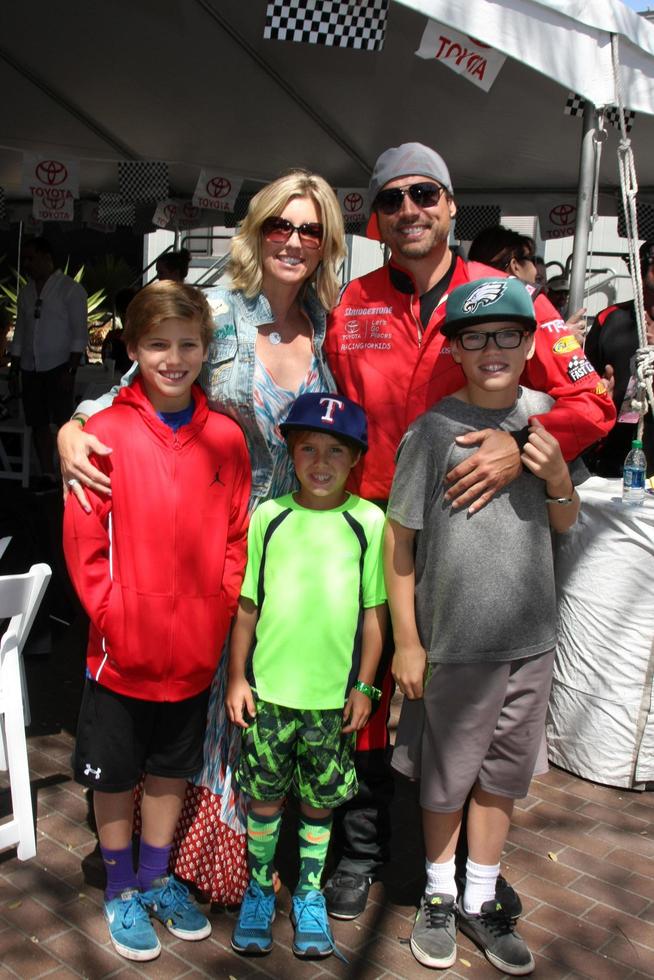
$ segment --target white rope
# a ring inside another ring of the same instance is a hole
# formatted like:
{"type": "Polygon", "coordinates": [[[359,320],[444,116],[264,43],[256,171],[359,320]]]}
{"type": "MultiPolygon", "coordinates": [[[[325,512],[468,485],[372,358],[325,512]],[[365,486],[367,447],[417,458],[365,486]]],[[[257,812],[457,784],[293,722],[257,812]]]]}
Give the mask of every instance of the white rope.
{"type": "MultiPolygon", "coordinates": [[[[602,145],[607,136],[604,127],[604,115],[603,111],[597,114],[597,128],[593,136],[594,154],[594,168],[592,198],[592,205],[590,217],[589,240],[584,289],[583,305],[587,310],[590,294],[590,282],[592,271],[594,244],[594,233],[597,223],[599,207],[599,188],[602,145]]],[[[587,335],[584,331],[584,346],[587,335]]]]}
{"type": "Polygon", "coordinates": [[[638,189],[633,153],[626,129],[619,57],[619,36],[613,33],[611,37],[614,84],[618,102],[621,137],[618,150],[618,164],[628,245],[630,273],[634,292],[634,304],[639,340],[639,346],[636,352],[636,392],[632,402],[632,408],[640,414],[636,437],[642,440],[644,421],[649,405],[654,415],[654,345],[648,344],[643,297],[643,290],[639,256],[636,200],[638,189]]]}

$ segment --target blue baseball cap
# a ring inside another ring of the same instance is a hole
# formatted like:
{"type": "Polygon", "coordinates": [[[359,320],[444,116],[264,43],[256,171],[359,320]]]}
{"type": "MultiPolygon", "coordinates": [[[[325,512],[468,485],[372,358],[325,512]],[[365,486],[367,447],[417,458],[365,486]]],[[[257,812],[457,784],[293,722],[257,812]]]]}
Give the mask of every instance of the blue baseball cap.
{"type": "Polygon", "coordinates": [[[357,403],[339,394],[324,392],[303,394],[293,402],[286,418],[280,425],[281,434],[287,439],[291,430],[306,430],[322,432],[349,440],[364,452],[368,450],[367,421],[363,408],[357,403]]]}

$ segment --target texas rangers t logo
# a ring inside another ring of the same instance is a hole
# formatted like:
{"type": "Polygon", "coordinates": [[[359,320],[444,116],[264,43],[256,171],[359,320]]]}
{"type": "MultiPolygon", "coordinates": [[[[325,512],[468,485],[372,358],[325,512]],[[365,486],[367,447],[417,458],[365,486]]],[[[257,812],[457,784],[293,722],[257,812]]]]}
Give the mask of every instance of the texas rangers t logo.
{"type": "Polygon", "coordinates": [[[320,399],[320,405],[326,405],[327,407],[323,416],[321,416],[321,421],[327,422],[333,425],[334,421],[334,413],[335,409],[344,410],[344,403],[336,398],[327,397],[320,399]]]}

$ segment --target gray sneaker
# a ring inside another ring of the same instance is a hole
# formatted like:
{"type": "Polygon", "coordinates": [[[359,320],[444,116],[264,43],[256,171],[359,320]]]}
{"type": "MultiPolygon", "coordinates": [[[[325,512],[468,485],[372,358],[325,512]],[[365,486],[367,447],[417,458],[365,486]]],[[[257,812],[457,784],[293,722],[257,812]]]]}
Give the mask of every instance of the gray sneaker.
{"type": "Polygon", "coordinates": [[[411,935],[410,946],[414,956],[420,963],[428,967],[446,969],[456,962],[456,908],[454,896],[440,893],[423,894],[411,935]]]}
{"type": "Polygon", "coordinates": [[[492,964],[506,974],[518,976],[530,974],[535,968],[534,959],[526,943],[515,930],[516,918],[512,916],[511,909],[506,908],[496,899],[483,903],[480,914],[467,914],[461,906],[458,911],[458,925],[461,931],[481,949],[492,964]]]}

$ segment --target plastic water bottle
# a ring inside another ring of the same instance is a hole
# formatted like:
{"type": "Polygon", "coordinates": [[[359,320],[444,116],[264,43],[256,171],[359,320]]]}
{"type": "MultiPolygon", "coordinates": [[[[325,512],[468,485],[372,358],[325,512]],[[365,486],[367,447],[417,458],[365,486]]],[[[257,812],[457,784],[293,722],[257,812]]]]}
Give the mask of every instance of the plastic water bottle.
{"type": "Polygon", "coordinates": [[[623,490],[622,497],[623,503],[630,505],[642,505],[645,498],[646,466],[646,458],[642,448],[642,442],[636,439],[632,441],[632,447],[625,460],[623,471],[623,490]]]}

